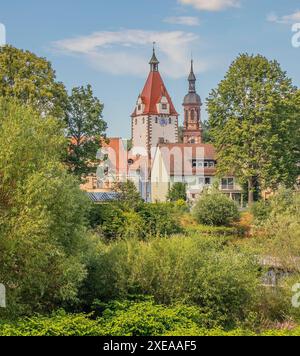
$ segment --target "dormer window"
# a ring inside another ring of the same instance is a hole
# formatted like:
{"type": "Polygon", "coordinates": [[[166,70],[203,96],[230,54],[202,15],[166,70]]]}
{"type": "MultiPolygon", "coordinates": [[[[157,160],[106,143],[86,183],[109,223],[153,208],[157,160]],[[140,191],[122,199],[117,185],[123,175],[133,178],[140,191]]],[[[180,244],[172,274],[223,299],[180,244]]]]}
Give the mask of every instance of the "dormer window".
{"type": "Polygon", "coordinates": [[[141,115],[143,113],[145,106],[141,97],[139,97],[136,105],[136,110],[138,115],[141,115]]]}
{"type": "Polygon", "coordinates": [[[167,114],[165,115],[170,115],[170,105],[166,96],[162,96],[160,100],[157,104],[157,109],[158,113],[167,114]]]}

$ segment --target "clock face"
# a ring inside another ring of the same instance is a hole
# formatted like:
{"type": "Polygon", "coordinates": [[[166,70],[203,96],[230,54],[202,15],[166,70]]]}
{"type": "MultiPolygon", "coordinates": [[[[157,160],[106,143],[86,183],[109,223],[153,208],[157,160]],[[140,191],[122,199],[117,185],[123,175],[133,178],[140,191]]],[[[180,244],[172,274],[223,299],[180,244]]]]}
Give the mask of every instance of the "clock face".
{"type": "Polygon", "coordinates": [[[160,125],[163,126],[167,126],[168,122],[167,119],[161,118],[160,121],[160,125]]]}

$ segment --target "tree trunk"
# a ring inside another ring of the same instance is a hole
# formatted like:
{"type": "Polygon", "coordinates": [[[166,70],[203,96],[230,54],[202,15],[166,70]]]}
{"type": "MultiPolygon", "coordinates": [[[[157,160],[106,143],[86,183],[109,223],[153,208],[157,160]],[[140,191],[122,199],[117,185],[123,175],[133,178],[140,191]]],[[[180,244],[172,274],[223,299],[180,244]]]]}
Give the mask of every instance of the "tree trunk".
{"type": "Polygon", "coordinates": [[[254,202],[254,190],[253,177],[251,177],[248,181],[248,202],[249,206],[252,206],[254,202]]]}

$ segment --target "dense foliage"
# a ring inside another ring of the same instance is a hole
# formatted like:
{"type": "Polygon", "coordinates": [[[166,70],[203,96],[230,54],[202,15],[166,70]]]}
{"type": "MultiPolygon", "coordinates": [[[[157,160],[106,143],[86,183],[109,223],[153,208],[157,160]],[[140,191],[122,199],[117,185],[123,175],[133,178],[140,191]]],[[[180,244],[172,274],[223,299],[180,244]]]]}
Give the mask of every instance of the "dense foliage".
{"type": "Polygon", "coordinates": [[[217,191],[207,192],[201,196],[200,196],[193,210],[193,213],[198,223],[205,225],[214,226],[227,226],[239,220],[240,215],[236,203],[223,194],[217,191]]]}
{"type": "Polygon", "coordinates": [[[258,181],[262,189],[269,188],[277,188],[281,184],[288,186],[294,186],[298,173],[297,164],[299,160],[300,131],[299,108],[299,95],[291,80],[276,61],[270,61],[261,55],[253,56],[242,54],[231,65],[225,77],[221,82],[216,90],[212,91],[208,100],[209,122],[210,132],[218,152],[218,171],[223,174],[233,174],[243,182],[248,182],[249,202],[253,202],[253,195],[254,181],[258,181]]]}
{"type": "Polygon", "coordinates": [[[222,238],[200,237],[195,235],[188,237],[178,236],[171,239],[163,238],[156,239],[146,242],[134,240],[120,241],[110,244],[99,243],[95,249],[88,268],[89,275],[83,289],[85,294],[85,300],[91,303],[95,299],[106,301],[113,299],[125,299],[132,295],[137,294],[154,296],[156,302],[168,304],[184,301],[197,305],[210,314],[210,321],[230,324],[242,319],[255,303],[255,296],[258,291],[258,267],[246,253],[240,253],[226,246],[226,239],[222,242],[222,238]]]}
{"type": "Polygon", "coordinates": [[[41,115],[51,115],[64,120],[64,116],[67,104],[67,93],[64,85],[56,80],[56,74],[52,67],[51,63],[45,59],[41,58],[30,52],[21,50],[8,45],[0,47],[0,97],[14,98],[24,104],[33,106],[41,115]]]}
{"type": "Polygon", "coordinates": [[[260,332],[255,332],[248,329],[243,329],[239,328],[228,331],[218,327],[208,328],[204,327],[207,316],[197,308],[180,304],[169,307],[154,304],[150,301],[137,303],[123,302],[118,302],[112,303],[108,309],[104,311],[103,316],[96,319],[90,317],[93,315],[79,314],[67,314],[61,311],[49,317],[42,316],[38,316],[28,319],[24,319],[14,323],[0,323],[0,336],[146,336],[150,335],[155,336],[263,336],[300,336],[300,328],[278,329],[270,329],[260,332]]]}
{"type": "Polygon", "coordinates": [[[174,183],[170,189],[169,190],[167,198],[168,201],[175,202],[181,200],[186,201],[187,199],[187,189],[186,184],[182,183],[174,183]]]}
{"type": "Polygon", "coordinates": [[[91,227],[108,240],[112,240],[122,238],[134,237],[142,239],[153,236],[163,236],[175,234],[181,232],[181,228],[178,219],[178,212],[176,206],[169,204],[147,204],[140,201],[136,202],[136,210],[130,209],[127,201],[122,201],[110,204],[103,204],[95,205],[90,211],[89,218],[91,227]]]}
{"type": "Polygon", "coordinates": [[[78,182],[68,175],[60,160],[66,145],[60,124],[55,118],[42,118],[35,111],[16,103],[0,99],[0,129],[1,133],[0,152],[0,281],[6,285],[9,302],[7,309],[0,312],[12,315],[34,311],[44,311],[52,308],[59,303],[76,301],[78,287],[86,275],[85,267],[81,262],[81,251],[84,243],[85,229],[85,215],[88,205],[85,197],[78,187],[78,182]]]}
{"type": "MultiPolygon", "coordinates": [[[[0,49],[0,95],[4,96],[0,101],[0,282],[7,288],[7,309],[0,309],[0,335],[126,335],[130,336],[157,335],[175,336],[202,335],[299,335],[300,311],[291,304],[300,276],[300,194],[284,188],[269,201],[256,204],[247,215],[251,217],[243,226],[236,204],[215,190],[205,193],[197,203],[192,216],[186,203],[183,187],[176,186],[170,193],[170,203],[148,204],[143,202],[133,183],[118,184],[119,201],[107,204],[92,205],[78,188],[80,180],[69,174],[64,160],[69,142],[60,115],[66,111],[64,106],[66,94],[63,85],[56,82],[50,63],[29,53],[6,46],[0,49]],[[265,288],[266,272],[275,272],[277,277],[275,286],[265,288]]],[[[299,151],[296,122],[299,118],[300,94],[295,92],[289,80],[277,64],[260,57],[241,56],[232,67],[224,81],[210,99],[212,133],[218,147],[223,146],[214,132],[222,120],[224,152],[229,149],[228,161],[223,164],[235,163],[234,169],[238,174],[243,156],[249,166],[243,166],[242,176],[275,186],[281,181],[292,183],[295,172],[289,172],[299,151]],[[244,144],[251,142],[254,155],[249,157],[244,144]],[[270,150],[274,150],[269,161],[262,160],[270,150]],[[227,94],[232,100],[232,106],[226,107],[227,94]],[[286,148],[281,147],[290,132],[286,148]],[[275,161],[283,148],[282,160],[275,161]],[[261,97],[266,98],[267,106],[263,107],[261,97]],[[270,147],[265,146],[270,139],[270,147]],[[254,97],[256,91],[261,95],[254,97]]],[[[68,110],[69,136],[76,137],[80,146],[77,175],[94,166],[93,157],[96,141],[88,148],[80,138],[91,134],[95,139],[104,127],[101,117],[102,106],[89,87],[74,89],[68,110]]]]}
{"type": "Polygon", "coordinates": [[[66,116],[67,128],[66,133],[70,140],[68,149],[67,162],[71,172],[80,178],[96,171],[96,166],[98,162],[96,157],[107,126],[102,117],[103,105],[98,98],[94,97],[92,88],[89,84],[87,87],[81,87],[73,88],[70,96],[68,100],[68,106],[66,112],[66,116]]]}

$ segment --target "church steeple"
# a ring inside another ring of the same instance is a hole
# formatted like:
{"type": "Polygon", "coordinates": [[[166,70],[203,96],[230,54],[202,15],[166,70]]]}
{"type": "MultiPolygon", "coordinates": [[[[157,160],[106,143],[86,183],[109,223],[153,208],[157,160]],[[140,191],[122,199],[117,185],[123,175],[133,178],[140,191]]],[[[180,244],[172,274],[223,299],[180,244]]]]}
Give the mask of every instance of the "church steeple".
{"type": "Polygon", "coordinates": [[[191,66],[190,73],[188,78],[189,86],[189,93],[185,96],[183,105],[184,107],[184,143],[189,144],[197,144],[202,143],[202,133],[201,112],[201,108],[202,104],[200,96],[196,93],[196,77],[194,73],[194,64],[192,59],[191,62],[191,66]]]}
{"type": "Polygon", "coordinates": [[[189,84],[189,93],[196,93],[196,77],[194,73],[193,62],[193,60],[191,60],[191,68],[190,73],[188,78],[189,84]]]}
{"type": "Polygon", "coordinates": [[[153,54],[151,59],[149,63],[150,65],[150,71],[153,72],[158,72],[158,66],[160,62],[158,60],[156,56],[155,49],[155,41],[153,44],[153,54]]]}

